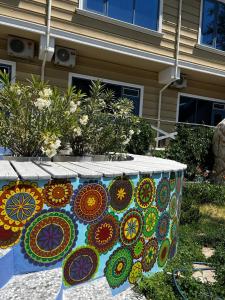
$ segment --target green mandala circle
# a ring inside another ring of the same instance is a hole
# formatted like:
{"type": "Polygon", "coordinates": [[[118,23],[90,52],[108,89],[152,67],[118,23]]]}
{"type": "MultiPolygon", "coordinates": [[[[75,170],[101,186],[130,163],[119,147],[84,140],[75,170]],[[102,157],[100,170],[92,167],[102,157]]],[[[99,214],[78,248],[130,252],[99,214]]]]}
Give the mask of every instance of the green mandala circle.
{"type": "Polygon", "coordinates": [[[169,206],[169,212],[171,219],[175,216],[177,209],[177,197],[176,193],[174,193],[171,198],[169,206]]]}
{"type": "Polygon", "coordinates": [[[122,285],[127,279],[131,271],[133,263],[133,260],[131,252],[128,248],[124,248],[122,247],[117,249],[116,249],[109,258],[106,264],[104,271],[104,273],[110,287],[112,288],[116,288],[122,285]]]}
{"type": "Polygon", "coordinates": [[[162,243],[159,251],[158,258],[158,265],[160,268],[164,267],[165,263],[166,264],[168,257],[170,249],[170,243],[169,239],[165,239],[162,243]]]}
{"type": "Polygon", "coordinates": [[[154,233],[155,232],[158,221],[159,215],[158,210],[157,208],[152,206],[152,207],[147,210],[144,216],[144,221],[143,232],[144,236],[148,238],[152,236],[154,233]]]}
{"type": "Polygon", "coordinates": [[[177,237],[178,224],[178,220],[177,217],[173,217],[175,218],[173,219],[170,231],[170,239],[172,240],[177,237]]]}
{"type": "Polygon", "coordinates": [[[140,259],[138,258],[142,257],[144,251],[145,245],[145,239],[142,237],[133,245],[132,250],[132,254],[134,259],[140,259]]]}
{"type": "Polygon", "coordinates": [[[157,187],[156,198],[156,205],[159,211],[162,212],[167,208],[170,198],[170,184],[168,179],[164,178],[162,178],[157,187]]]}

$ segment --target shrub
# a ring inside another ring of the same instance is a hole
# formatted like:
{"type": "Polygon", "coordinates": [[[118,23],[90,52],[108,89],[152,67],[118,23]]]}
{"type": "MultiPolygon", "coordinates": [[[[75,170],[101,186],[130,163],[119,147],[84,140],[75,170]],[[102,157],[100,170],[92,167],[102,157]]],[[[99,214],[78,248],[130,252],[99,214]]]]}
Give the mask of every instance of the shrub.
{"type": "Polygon", "coordinates": [[[177,135],[175,140],[171,141],[168,147],[167,152],[167,158],[175,160],[184,163],[188,165],[187,170],[187,178],[191,180],[196,179],[196,172],[198,173],[197,175],[198,179],[200,177],[204,180],[204,176],[208,177],[208,171],[211,171],[213,166],[212,140],[214,132],[213,128],[204,127],[200,125],[193,127],[189,125],[177,125],[177,135]]]}
{"type": "Polygon", "coordinates": [[[134,133],[138,130],[137,126],[138,118],[133,115],[133,105],[131,101],[127,99],[121,99],[123,98],[116,99],[113,91],[105,90],[104,85],[99,81],[94,81],[90,86],[90,97],[85,96],[82,100],[81,107],[82,115],[79,121],[79,131],[74,133],[70,140],[74,155],[93,154],[106,154],[110,152],[125,152],[126,148],[130,141],[134,133]]]}
{"type": "Polygon", "coordinates": [[[219,205],[224,205],[225,203],[225,186],[207,183],[199,183],[195,182],[197,183],[186,183],[183,192],[184,199],[191,199],[195,202],[195,206],[197,204],[203,204],[207,203],[219,205]]]}
{"type": "Polygon", "coordinates": [[[31,81],[27,81],[27,84],[19,83],[11,84],[8,76],[4,73],[0,73],[0,82],[4,86],[0,91],[0,145],[10,149],[14,155],[21,156],[35,156],[46,155],[50,157],[54,156],[61,144],[61,138],[67,133],[69,134],[77,125],[77,116],[79,100],[83,97],[80,92],[76,93],[74,89],[70,89],[63,94],[57,87],[52,88],[47,84],[33,77],[31,81]]]}
{"type": "Polygon", "coordinates": [[[139,119],[139,120],[135,122],[135,132],[131,139],[130,143],[128,144],[127,151],[130,153],[141,155],[145,155],[149,151],[150,145],[152,145],[154,141],[154,135],[153,131],[149,122],[142,118],[139,119]]]}

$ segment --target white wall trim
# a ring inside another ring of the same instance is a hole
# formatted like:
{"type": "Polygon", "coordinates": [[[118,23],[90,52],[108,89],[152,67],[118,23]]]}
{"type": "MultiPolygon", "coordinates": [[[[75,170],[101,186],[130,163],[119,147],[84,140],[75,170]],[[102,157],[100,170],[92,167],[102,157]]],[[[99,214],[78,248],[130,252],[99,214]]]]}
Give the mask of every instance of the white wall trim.
{"type": "Polygon", "coordinates": [[[203,0],[201,0],[200,7],[200,12],[199,21],[199,25],[198,40],[198,44],[201,44],[201,31],[202,33],[201,29],[202,27],[203,13],[203,0]]]}
{"type": "Polygon", "coordinates": [[[89,17],[93,17],[93,18],[108,22],[113,24],[118,25],[131,29],[149,34],[155,35],[156,36],[161,37],[163,36],[162,32],[163,14],[163,4],[164,0],[159,0],[159,7],[158,26],[158,30],[156,31],[132,24],[115,19],[113,19],[107,16],[98,14],[93,12],[87,11],[84,7],[84,1],[86,0],[79,0],[79,9],[76,10],[77,13],[85,15],[89,17]]]}
{"type": "Polygon", "coordinates": [[[140,97],[139,112],[139,116],[141,117],[143,113],[143,105],[144,91],[144,87],[143,85],[139,85],[126,82],[119,81],[102,78],[99,77],[86,75],[78,73],[71,73],[70,71],[69,76],[68,82],[69,88],[72,84],[72,79],[73,77],[86,79],[91,80],[99,80],[106,83],[115,84],[123,86],[127,86],[127,87],[140,89],[140,97]]]}
{"type": "Polygon", "coordinates": [[[197,95],[186,93],[179,92],[178,94],[177,103],[176,121],[178,124],[179,116],[179,112],[180,100],[181,96],[192,98],[204,100],[209,101],[220,103],[224,103],[225,105],[225,99],[220,99],[209,97],[197,95]]]}
{"type": "MultiPolygon", "coordinates": [[[[148,61],[152,61],[163,64],[167,66],[172,66],[175,64],[175,60],[172,58],[144,51],[104,41],[88,37],[82,35],[61,30],[52,28],[51,32],[51,36],[63,40],[65,40],[84,45],[101,49],[112,52],[119,53],[133,57],[142,59],[148,61]]],[[[0,25],[10,26],[10,27],[22,29],[26,31],[33,32],[41,34],[45,34],[46,26],[37,24],[30,22],[24,21],[10,17],[0,16],[0,25]]],[[[225,71],[193,63],[187,61],[183,61],[179,60],[179,66],[180,68],[192,70],[201,73],[209,74],[225,78],[225,71]]]]}
{"type": "Polygon", "coordinates": [[[16,77],[16,62],[6,60],[0,59],[0,65],[1,63],[3,64],[11,66],[12,70],[11,68],[11,82],[14,83],[15,83],[16,77]]]}

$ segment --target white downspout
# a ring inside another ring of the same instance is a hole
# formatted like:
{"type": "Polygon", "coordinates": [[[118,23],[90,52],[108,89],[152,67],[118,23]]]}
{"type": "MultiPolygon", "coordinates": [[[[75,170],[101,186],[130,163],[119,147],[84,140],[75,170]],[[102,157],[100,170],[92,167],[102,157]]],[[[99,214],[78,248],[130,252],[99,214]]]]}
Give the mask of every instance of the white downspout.
{"type": "MultiPolygon", "coordinates": [[[[175,59],[175,79],[172,80],[163,87],[160,89],[159,94],[158,111],[157,124],[157,128],[160,129],[161,123],[161,115],[162,97],[163,93],[173,82],[177,80],[178,76],[179,62],[180,42],[181,29],[182,17],[182,10],[183,0],[180,0],[179,3],[178,21],[177,36],[176,50],[175,59]]],[[[159,136],[159,132],[157,130],[157,137],[156,148],[160,147],[159,146],[159,142],[158,140],[159,136]]]]}
{"type": "Polygon", "coordinates": [[[47,16],[47,20],[46,37],[46,47],[44,57],[42,64],[41,71],[41,80],[44,81],[45,75],[45,67],[47,58],[48,50],[49,52],[50,37],[51,21],[51,16],[52,4],[52,0],[48,0],[48,5],[47,16]]]}

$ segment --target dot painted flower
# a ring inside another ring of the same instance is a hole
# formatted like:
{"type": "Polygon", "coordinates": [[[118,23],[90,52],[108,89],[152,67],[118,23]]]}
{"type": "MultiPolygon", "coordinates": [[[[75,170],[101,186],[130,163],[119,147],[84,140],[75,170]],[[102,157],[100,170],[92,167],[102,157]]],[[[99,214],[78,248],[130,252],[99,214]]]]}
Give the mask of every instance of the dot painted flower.
{"type": "Polygon", "coordinates": [[[141,278],[142,274],[142,266],[141,262],[136,262],[132,267],[132,269],[129,276],[128,280],[130,284],[134,284],[137,283],[140,278],[141,278]]]}
{"type": "Polygon", "coordinates": [[[172,218],[175,216],[177,209],[177,197],[176,193],[174,193],[171,198],[169,206],[169,211],[171,219],[172,218]]]}
{"type": "Polygon", "coordinates": [[[158,260],[158,265],[160,268],[164,267],[165,263],[166,264],[168,257],[170,249],[170,244],[169,239],[165,239],[162,243],[159,251],[158,260]]]}
{"type": "Polygon", "coordinates": [[[136,242],[139,238],[142,232],[143,224],[143,218],[142,213],[135,209],[130,209],[123,217],[120,228],[120,236],[121,242],[125,245],[131,245],[136,242]]]}
{"type": "Polygon", "coordinates": [[[139,182],[136,193],[136,201],[138,205],[139,206],[144,209],[149,207],[154,199],[155,197],[155,193],[156,189],[155,188],[155,184],[154,179],[150,178],[146,178],[144,179],[143,179],[139,182]]]}
{"type": "Polygon", "coordinates": [[[0,249],[3,249],[11,247],[18,243],[20,239],[22,233],[21,231],[17,231],[15,232],[10,229],[6,230],[3,226],[0,226],[0,249]]]}
{"type": "Polygon", "coordinates": [[[141,257],[142,257],[144,251],[145,245],[145,239],[141,237],[133,246],[132,249],[132,254],[133,258],[138,259],[141,257]]]}
{"type": "Polygon", "coordinates": [[[158,221],[159,216],[158,211],[158,209],[156,207],[152,206],[146,212],[144,216],[144,221],[143,232],[144,236],[148,238],[152,236],[154,233],[155,232],[158,221]]]}
{"type": "Polygon", "coordinates": [[[164,178],[162,178],[157,187],[156,198],[156,205],[159,211],[162,212],[166,209],[170,199],[170,185],[168,179],[164,178]]]}
{"type": "Polygon", "coordinates": [[[49,183],[45,185],[45,187],[43,191],[43,193],[45,197],[45,203],[49,206],[53,208],[58,208],[66,206],[70,201],[73,192],[73,188],[71,183],[69,181],[63,180],[54,180],[49,183]]]}
{"type": "Polygon", "coordinates": [[[105,216],[102,220],[95,224],[91,224],[88,228],[87,233],[87,237],[86,242],[97,249],[99,253],[107,253],[114,246],[117,241],[119,237],[119,224],[118,217],[112,214],[110,214],[105,216]]]}
{"type": "Polygon", "coordinates": [[[141,262],[142,263],[142,267],[144,272],[149,272],[153,267],[156,261],[158,252],[158,242],[156,238],[151,238],[145,246],[145,247],[141,262]]]}
{"type": "Polygon", "coordinates": [[[65,285],[68,286],[74,286],[89,280],[89,279],[93,278],[98,269],[99,259],[99,255],[95,248],[88,246],[84,247],[81,247],[76,249],[66,257],[66,258],[63,265],[63,280],[65,285]]]}
{"type": "Polygon", "coordinates": [[[117,249],[116,249],[109,258],[106,264],[104,271],[104,273],[110,287],[112,288],[116,288],[120,286],[126,281],[130,273],[132,268],[133,262],[132,256],[130,250],[127,248],[122,247],[117,249]]]}
{"type": "Polygon", "coordinates": [[[157,227],[156,234],[157,239],[161,241],[165,239],[163,238],[166,238],[169,230],[170,222],[170,218],[168,213],[166,212],[165,212],[160,216],[157,227]]]}
{"type": "Polygon", "coordinates": [[[29,219],[38,212],[42,210],[43,206],[44,198],[43,199],[42,189],[38,188],[35,184],[28,182],[17,181],[19,182],[13,182],[6,186],[4,186],[2,191],[0,191],[0,226],[2,226],[7,230],[11,228],[13,232],[20,231],[29,219]]]}

